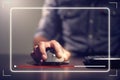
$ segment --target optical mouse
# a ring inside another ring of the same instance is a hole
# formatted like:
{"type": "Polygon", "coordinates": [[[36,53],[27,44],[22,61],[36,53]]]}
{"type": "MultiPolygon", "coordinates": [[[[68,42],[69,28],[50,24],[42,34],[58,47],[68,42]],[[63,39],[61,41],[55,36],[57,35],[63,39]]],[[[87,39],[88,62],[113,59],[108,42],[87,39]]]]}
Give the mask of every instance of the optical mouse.
{"type": "Polygon", "coordinates": [[[54,48],[46,48],[47,59],[44,61],[43,60],[43,64],[51,64],[55,65],[60,64],[69,64],[69,61],[64,61],[64,58],[57,58],[56,54],[56,50],[55,52],[54,48]]]}
{"type": "Polygon", "coordinates": [[[64,58],[57,58],[56,54],[56,50],[55,52],[54,48],[46,48],[47,60],[44,61],[47,62],[63,62],[64,60],[64,58]]]}
{"type": "MultiPolygon", "coordinates": [[[[56,65],[69,64],[69,60],[65,61],[64,62],[64,58],[57,58],[55,49],[53,48],[46,48],[47,59],[46,60],[42,60],[42,58],[39,51],[39,48],[37,46],[36,51],[38,56],[39,54],[40,58],[38,57],[36,58],[34,54],[31,54],[32,57],[36,63],[36,64],[43,65],[56,65]]],[[[61,52],[61,54],[62,54],[62,53],[61,52]]]]}

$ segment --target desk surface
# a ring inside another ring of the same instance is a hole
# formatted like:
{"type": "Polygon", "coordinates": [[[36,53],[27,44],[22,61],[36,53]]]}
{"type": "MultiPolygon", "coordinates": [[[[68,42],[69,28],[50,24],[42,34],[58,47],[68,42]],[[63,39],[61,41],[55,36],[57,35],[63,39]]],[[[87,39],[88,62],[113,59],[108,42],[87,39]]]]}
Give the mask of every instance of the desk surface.
{"type": "MultiPolygon", "coordinates": [[[[17,79],[22,80],[26,79],[24,80],[57,80],[55,79],[60,80],[91,80],[89,79],[96,80],[119,80],[120,78],[119,73],[120,73],[118,69],[117,71],[114,68],[114,70],[112,69],[108,72],[83,72],[75,73],[69,72],[53,73],[52,72],[48,73],[47,72],[39,73],[29,72],[31,73],[26,72],[28,73],[23,72],[19,73],[15,72],[11,72],[9,69],[9,54],[7,55],[1,55],[0,58],[1,59],[0,62],[1,65],[0,66],[1,75],[0,76],[1,76],[0,79],[3,78],[5,79],[3,80],[15,80],[17,79]],[[12,75],[10,76],[4,76],[6,75],[12,75]],[[117,76],[116,73],[116,72],[117,72],[117,76]],[[115,76],[110,76],[113,75],[115,76]]],[[[32,60],[30,56],[26,55],[13,55],[12,59],[13,58],[12,64],[13,63],[15,65],[32,65],[27,62],[30,62],[32,60]]],[[[81,62],[83,61],[79,58],[72,58],[71,61],[71,63],[67,66],[72,65],[78,65],[79,62],[79,65],[85,65],[81,62]]],[[[71,71],[71,68],[64,68],[64,69],[55,68],[49,69],[51,68],[43,68],[41,69],[35,69],[38,70],[55,70],[53,69],[60,70],[68,70],[70,69],[71,71]]],[[[79,69],[78,67],[77,69],[73,68],[72,69],[72,70],[76,70],[76,71],[81,70],[83,71],[88,70],[92,70],[94,69],[82,68],[79,69]]],[[[23,70],[29,70],[27,69],[23,68],[25,69],[23,70]]],[[[101,69],[96,69],[99,70],[103,70],[101,69]]],[[[21,68],[20,70],[22,70],[21,68]]]]}

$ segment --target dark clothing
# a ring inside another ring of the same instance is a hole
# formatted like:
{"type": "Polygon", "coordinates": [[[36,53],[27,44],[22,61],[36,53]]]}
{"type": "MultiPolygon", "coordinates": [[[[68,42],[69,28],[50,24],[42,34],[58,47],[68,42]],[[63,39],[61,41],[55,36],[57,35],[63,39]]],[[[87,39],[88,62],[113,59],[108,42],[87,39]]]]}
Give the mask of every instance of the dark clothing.
{"type": "Polygon", "coordinates": [[[72,52],[76,52],[80,54],[80,55],[99,54],[99,55],[105,53],[103,54],[108,54],[108,47],[109,43],[108,40],[109,27],[111,35],[110,36],[111,54],[115,54],[120,52],[120,6],[118,5],[117,9],[115,5],[116,4],[109,4],[110,0],[46,0],[45,5],[45,7],[106,7],[106,9],[47,9],[43,10],[43,15],[40,22],[38,31],[37,33],[45,37],[50,40],[54,38],[58,33],[62,39],[62,40],[64,43],[64,45],[63,46],[68,50],[72,52]],[[109,15],[109,11],[107,8],[111,9],[110,10],[110,19],[111,17],[110,24],[110,28],[109,25],[109,18],[108,13],[109,15]]]}

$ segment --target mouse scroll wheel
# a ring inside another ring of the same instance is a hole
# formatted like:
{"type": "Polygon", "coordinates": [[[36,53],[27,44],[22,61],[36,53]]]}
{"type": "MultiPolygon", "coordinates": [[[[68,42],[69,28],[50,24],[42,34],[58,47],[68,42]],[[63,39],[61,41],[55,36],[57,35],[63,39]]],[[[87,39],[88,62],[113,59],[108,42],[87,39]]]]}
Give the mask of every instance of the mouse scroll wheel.
{"type": "Polygon", "coordinates": [[[48,51],[55,54],[55,52],[54,48],[46,48],[46,52],[48,52],[48,51]]]}

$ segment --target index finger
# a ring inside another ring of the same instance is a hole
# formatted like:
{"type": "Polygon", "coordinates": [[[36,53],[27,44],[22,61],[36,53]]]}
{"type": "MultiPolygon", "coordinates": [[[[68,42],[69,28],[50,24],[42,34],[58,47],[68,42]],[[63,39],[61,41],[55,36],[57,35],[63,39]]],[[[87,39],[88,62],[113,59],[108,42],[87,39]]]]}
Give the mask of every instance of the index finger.
{"type": "Polygon", "coordinates": [[[47,59],[46,51],[45,42],[40,42],[39,45],[40,54],[42,54],[42,57],[44,60],[47,59]]]}

